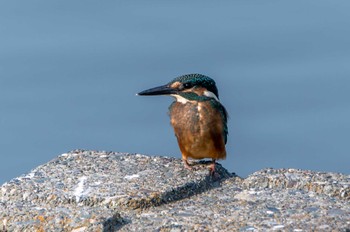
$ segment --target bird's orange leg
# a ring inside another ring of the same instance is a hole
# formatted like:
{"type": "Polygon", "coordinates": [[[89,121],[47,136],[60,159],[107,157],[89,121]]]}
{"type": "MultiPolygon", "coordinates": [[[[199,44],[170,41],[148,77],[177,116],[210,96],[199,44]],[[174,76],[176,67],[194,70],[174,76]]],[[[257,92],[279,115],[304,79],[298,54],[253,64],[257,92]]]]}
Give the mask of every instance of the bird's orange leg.
{"type": "Polygon", "coordinates": [[[209,172],[211,176],[214,176],[216,174],[215,169],[215,165],[216,159],[213,159],[212,162],[209,167],[209,172]]]}
{"type": "Polygon", "coordinates": [[[189,170],[193,170],[193,169],[188,162],[189,161],[185,158],[183,158],[184,167],[189,170]]]}

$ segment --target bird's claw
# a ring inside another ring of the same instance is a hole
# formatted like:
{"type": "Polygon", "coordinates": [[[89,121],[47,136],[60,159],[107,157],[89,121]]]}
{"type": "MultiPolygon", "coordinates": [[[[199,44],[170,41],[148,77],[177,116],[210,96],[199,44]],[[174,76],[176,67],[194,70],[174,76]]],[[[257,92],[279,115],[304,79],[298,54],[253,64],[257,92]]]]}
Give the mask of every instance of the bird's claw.
{"type": "Polygon", "coordinates": [[[185,169],[192,171],[194,170],[192,166],[191,167],[187,160],[183,160],[184,165],[185,169]]]}

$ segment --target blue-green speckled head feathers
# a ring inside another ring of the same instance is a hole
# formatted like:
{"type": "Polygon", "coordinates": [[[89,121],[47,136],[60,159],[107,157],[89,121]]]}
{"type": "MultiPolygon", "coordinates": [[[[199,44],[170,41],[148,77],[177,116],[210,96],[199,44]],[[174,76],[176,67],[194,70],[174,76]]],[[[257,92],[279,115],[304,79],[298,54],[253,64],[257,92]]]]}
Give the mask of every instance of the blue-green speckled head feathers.
{"type": "Polygon", "coordinates": [[[219,98],[218,91],[215,81],[209,77],[201,74],[188,74],[177,77],[167,84],[169,85],[173,84],[171,83],[179,82],[183,84],[184,88],[191,88],[195,86],[198,86],[206,88],[209,91],[215,94],[217,98],[219,98]]]}

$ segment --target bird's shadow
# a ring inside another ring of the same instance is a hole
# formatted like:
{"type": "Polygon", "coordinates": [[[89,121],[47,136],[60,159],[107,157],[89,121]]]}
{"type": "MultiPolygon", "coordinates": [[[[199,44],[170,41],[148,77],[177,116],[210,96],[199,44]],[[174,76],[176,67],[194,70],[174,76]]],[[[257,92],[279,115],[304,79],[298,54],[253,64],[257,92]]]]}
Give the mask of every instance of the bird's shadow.
{"type": "MultiPolygon", "coordinates": [[[[234,173],[230,173],[225,169],[218,163],[216,163],[216,167],[219,178],[212,175],[207,175],[200,181],[191,181],[187,183],[160,194],[151,201],[144,199],[140,199],[139,207],[134,209],[146,210],[149,208],[171,203],[177,201],[185,199],[221,186],[222,181],[228,178],[239,177],[234,173]]],[[[121,218],[120,214],[116,213],[116,214],[106,220],[103,224],[103,232],[117,231],[126,225],[132,223],[132,219],[121,218]]],[[[199,169],[206,168],[208,164],[212,164],[212,161],[207,161],[203,160],[205,161],[192,162],[191,166],[194,166],[199,169]]],[[[193,170],[194,172],[197,170],[193,170]]]]}

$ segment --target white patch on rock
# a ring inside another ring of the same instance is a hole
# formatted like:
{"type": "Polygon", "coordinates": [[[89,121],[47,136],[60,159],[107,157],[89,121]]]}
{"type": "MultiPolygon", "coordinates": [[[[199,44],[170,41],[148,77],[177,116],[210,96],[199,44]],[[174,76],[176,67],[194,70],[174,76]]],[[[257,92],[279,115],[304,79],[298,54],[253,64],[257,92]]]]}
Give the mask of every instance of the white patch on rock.
{"type": "Polygon", "coordinates": [[[88,177],[84,176],[79,178],[79,182],[73,193],[76,198],[76,200],[78,203],[80,199],[84,194],[84,184],[87,178],[88,177]]]}
{"type": "Polygon", "coordinates": [[[234,198],[235,199],[239,200],[244,201],[254,202],[257,201],[257,197],[254,195],[256,195],[255,192],[253,194],[252,192],[247,190],[243,190],[243,191],[235,195],[234,198]]]}
{"type": "Polygon", "coordinates": [[[273,225],[273,230],[279,230],[284,228],[286,226],[282,225],[275,225],[274,227],[273,225]]]}
{"type": "Polygon", "coordinates": [[[30,179],[34,177],[35,175],[35,171],[34,170],[24,176],[24,178],[29,178],[30,179]]]}
{"type": "Polygon", "coordinates": [[[127,175],[123,178],[130,180],[135,178],[139,178],[140,176],[138,174],[135,174],[131,175],[127,175]]]}
{"type": "Polygon", "coordinates": [[[269,210],[267,210],[266,213],[270,215],[273,215],[275,213],[273,211],[269,210]]]}
{"type": "Polygon", "coordinates": [[[77,228],[76,228],[71,231],[73,232],[81,232],[86,231],[87,227],[85,226],[77,228]]]}

